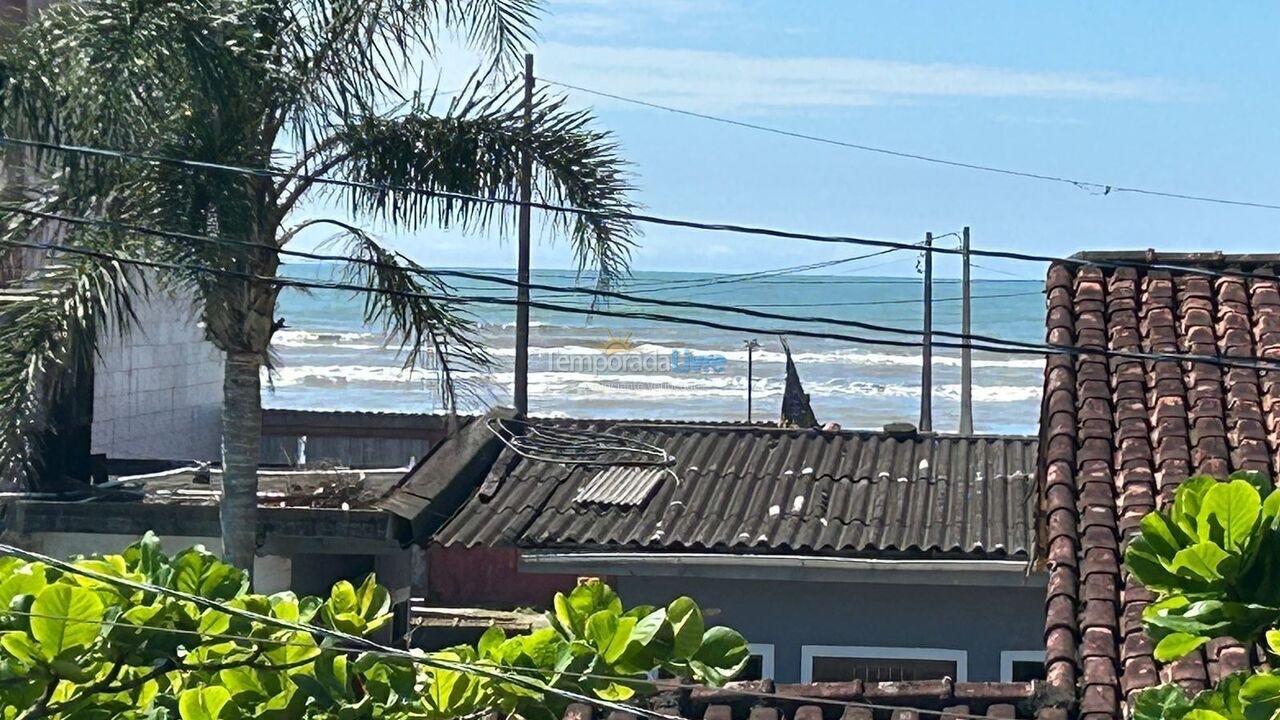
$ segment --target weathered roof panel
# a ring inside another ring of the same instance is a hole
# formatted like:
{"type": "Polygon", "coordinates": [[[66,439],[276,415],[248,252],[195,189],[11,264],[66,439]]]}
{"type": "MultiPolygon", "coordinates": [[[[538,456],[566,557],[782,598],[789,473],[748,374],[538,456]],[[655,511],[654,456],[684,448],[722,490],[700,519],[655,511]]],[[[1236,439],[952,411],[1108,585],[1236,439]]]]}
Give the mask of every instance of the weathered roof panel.
{"type": "Polygon", "coordinates": [[[1036,440],[1028,437],[899,435],[865,431],[830,432],[743,426],[705,426],[599,422],[584,428],[593,431],[607,431],[664,448],[677,461],[640,505],[626,506],[579,502],[579,497],[602,469],[519,459],[506,449],[485,483],[493,492],[473,495],[435,537],[442,545],[521,545],[533,548],[643,548],[674,551],[787,552],[846,555],[1030,557],[1034,524],[1036,440]]]}

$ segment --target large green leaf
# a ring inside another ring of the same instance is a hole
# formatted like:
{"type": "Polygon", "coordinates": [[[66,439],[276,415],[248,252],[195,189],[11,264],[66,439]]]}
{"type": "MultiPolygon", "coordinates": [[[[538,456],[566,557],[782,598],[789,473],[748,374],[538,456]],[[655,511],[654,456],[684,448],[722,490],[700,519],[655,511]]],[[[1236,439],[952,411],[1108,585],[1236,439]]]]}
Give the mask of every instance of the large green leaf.
{"type": "Polygon", "coordinates": [[[224,710],[231,701],[231,693],[225,688],[215,685],[211,685],[203,687],[188,689],[180,694],[178,703],[181,720],[219,720],[224,710]]]}
{"type": "Polygon", "coordinates": [[[1280,677],[1272,673],[1255,675],[1245,680],[1239,691],[1239,697],[1244,709],[1245,716],[1250,720],[1270,720],[1280,707],[1280,677]]]}
{"type": "Polygon", "coordinates": [[[1155,657],[1162,662],[1171,662],[1180,658],[1195,650],[1207,642],[1211,638],[1185,633],[1173,633],[1161,639],[1154,650],[1155,657]]]}
{"type": "Polygon", "coordinates": [[[1171,522],[1190,537],[1196,538],[1200,537],[1198,519],[1203,497],[1207,490],[1219,482],[1211,476],[1202,475],[1189,478],[1180,485],[1175,493],[1174,502],[1168,514],[1171,522]]]}
{"type": "Polygon", "coordinates": [[[355,589],[350,582],[343,580],[334,584],[331,590],[328,611],[333,614],[349,613],[356,612],[358,607],[358,602],[355,589]]]}
{"type": "Polygon", "coordinates": [[[1192,709],[1182,716],[1182,720],[1231,720],[1218,712],[1206,709],[1192,709]]]}
{"type": "Polygon", "coordinates": [[[618,622],[613,638],[602,654],[605,661],[611,664],[615,664],[622,658],[630,644],[632,633],[638,622],[637,618],[624,616],[618,622]]]}
{"type": "Polygon", "coordinates": [[[66,651],[87,647],[95,640],[100,630],[105,608],[102,602],[93,591],[81,587],[61,584],[47,587],[38,594],[32,606],[31,632],[45,658],[52,659],[66,651]]]}
{"type": "Polygon", "coordinates": [[[741,634],[727,627],[718,626],[708,629],[704,634],[701,645],[689,664],[704,682],[720,685],[736,676],[747,664],[750,654],[746,640],[741,634]]]}
{"type": "Polygon", "coordinates": [[[1141,521],[1141,536],[1159,556],[1171,558],[1177,551],[1190,544],[1189,537],[1179,528],[1158,512],[1152,512],[1144,516],[1141,521]]]}
{"type": "Polygon", "coordinates": [[[36,595],[46,586],[45,567],[42,563],[30,563],[14,570],[0,584],[0,611],[8,609],[14,598],[20,595],[36,595]]]}
{"type": "Polygon", "coordinates": [[[692,658],[702,644],[705,625],[702,613],[697,604],[689,597],[679,597],[667,606],[667,617],[672,626],[674,637],[672,653],[675,657],[685,659],[692,658]]]}
{"type": "Polygon", "coordinates": [[[1181,550],[1175,555],[1171,564],[1171,569],[1180,574],[1191,573],[1193,577],[1210,582],[1221,580],[1223,576],[1218,567],[1231,556],[1226,551],[1211,541],[1202,541],[1181,550]]]}
{"type": "Polygon", "coordinates": [[[592,645],[598,654],[603,655],[611,644],[618,628],[619,616],[606,610],[602,610],[592,614],[587,621],[585,629],[585,637],[592,645]]]}
{"type": "Polygon", "coordinates": [[[1256,488],[1246,480],[1239,479],[1224,483],[1216,483],[1205,492],[1197,519],[1200,525],[1200,537],[1204,540],[1211,540],[1221,545],[1227,551],[1237,551],[1247,543],[1261,511],[1261,499],[1256,488]]]}

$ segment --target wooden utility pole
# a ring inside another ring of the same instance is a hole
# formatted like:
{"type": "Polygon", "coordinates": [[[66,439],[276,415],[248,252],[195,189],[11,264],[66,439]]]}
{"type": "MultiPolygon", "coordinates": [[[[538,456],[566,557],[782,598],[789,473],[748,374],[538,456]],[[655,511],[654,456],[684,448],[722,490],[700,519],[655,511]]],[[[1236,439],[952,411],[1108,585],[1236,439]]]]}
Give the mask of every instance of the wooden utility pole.
{"type": "Polygon", "coordinates": [[[919,427],[920,432],[927,432],[932,430],[932,292],[932,279],[933,263],[932,248],[933,238],[932,233],[926,233],[923,267],[924,282],[923,293],[922,367],[921,384],[921,411],[919,427]]]}
{"type": "Polygon", "coordinates": [[[967,226],[963,228],[961,241],[962,259],[962,308],[961,331],[963,336],[961,355],[960,435],[972,435],[974,431],[973,425],[972,384],[972,352],[970,336],[971,328],[971,291],[970,230],[967,226]]]}
{"type": "Polygon", "coordinates": [[[752,423],[753,364],[753,351],[761,346],[756,339],[752,339],[744,341],[748,355],[747,390],[747,422],[752,423]]]}
{"type": "Polygon", "coordinates": [[[514,405],[517,418],[525,418],[528,414],[529,330],[529,298],[531,226],[532,178],[532,113],[534,86],[533,54],[524,54],[524,147],[521,152],[519,183],[520,206],[518,212],[518,229],[517,306],[514,381],[514,405]]]}

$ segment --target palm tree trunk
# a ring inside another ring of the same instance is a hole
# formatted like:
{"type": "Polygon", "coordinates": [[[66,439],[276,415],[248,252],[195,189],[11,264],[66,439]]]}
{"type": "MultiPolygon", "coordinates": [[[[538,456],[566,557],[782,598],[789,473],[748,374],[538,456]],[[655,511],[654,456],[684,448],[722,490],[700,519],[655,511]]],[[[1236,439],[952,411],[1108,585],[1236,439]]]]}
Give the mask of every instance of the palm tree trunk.
{"type": "Polygon", "coordinates": [[[257,353],[227,352],[224,369],[224,397],[222,419],[223,492],[220,509],[223,555],[226,561],[249,572],[251,579],[257,543],[257,469],[260,456],[261,422],[260,369],[263,358],[257,353]]]}

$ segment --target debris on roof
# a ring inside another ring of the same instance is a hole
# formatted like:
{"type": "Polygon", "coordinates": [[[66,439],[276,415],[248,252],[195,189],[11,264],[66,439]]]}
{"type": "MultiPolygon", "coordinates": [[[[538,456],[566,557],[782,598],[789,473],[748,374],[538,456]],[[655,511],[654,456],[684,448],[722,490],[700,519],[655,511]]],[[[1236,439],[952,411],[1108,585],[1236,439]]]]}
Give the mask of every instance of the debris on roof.
{"type": "Polygon", "coordinates": [[[780,340],[786,356],[786,376],[781,411],[780,426],[785,427],[811,428],[819,425],[811,405],[809,395],[805,393],[788,345],[784,338],[780,340]]]}
{"type": "MultiPolygon", "coordinates": [[[[258,470],[258,496],[260,507],[367,509],[405,475],[406,468],[364,470],[340,469],[285,470],[258,470]]],[[[204,465],[141,475],[120,476],[91,489],[101,500],[134,501],[153,504],[216,505],[221,495],[222,470],[204,465]]]]}

